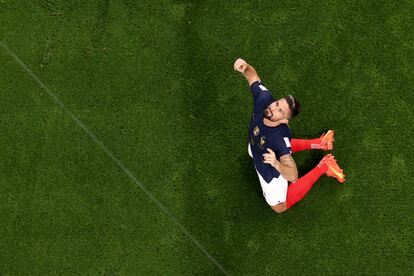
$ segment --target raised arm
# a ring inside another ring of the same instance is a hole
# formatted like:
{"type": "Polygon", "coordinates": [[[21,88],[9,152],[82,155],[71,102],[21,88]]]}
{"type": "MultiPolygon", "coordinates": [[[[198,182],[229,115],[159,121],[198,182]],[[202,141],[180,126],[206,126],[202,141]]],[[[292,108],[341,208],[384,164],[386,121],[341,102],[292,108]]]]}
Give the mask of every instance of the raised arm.
{"type": "Polygon", "coordinates": [[[235,61],[234,66],[234,70],[238,71],[243,74],[243,75],[246,79],[248,82],[249,86],[250,86],[255,82],[260,80],[260,79],[255,69],[244,60],[240,58],[239,58],[235,61]]]}

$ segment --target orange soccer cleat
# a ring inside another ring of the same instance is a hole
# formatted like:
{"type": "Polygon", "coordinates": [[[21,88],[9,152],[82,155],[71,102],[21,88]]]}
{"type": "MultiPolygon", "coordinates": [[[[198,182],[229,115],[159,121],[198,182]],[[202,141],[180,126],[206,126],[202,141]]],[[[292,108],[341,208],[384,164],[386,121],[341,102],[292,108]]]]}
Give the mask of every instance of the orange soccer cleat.
{"type": "Polygon", "coordinates": [[[332,150],[333,146],[333,142],[335,141],[334,137],[334,133],[335,134],[333,130],[328,130],[327,132],[321,135],[320,140],[321,138],[321,143],[319,144],[319,148],[323,150],[332,150]]]}
{"type": "Polygon", "coordinates": [[[339,166],[336,161],[336,160],[332,154],[329,154],[325,156],[324,157],[320,162],[320,165],[325,164],[326,164],[328,168],[326,172],[326,174],[327,176],[335,178],[341,183],[345,182],[345,176],[342,169],[339,166]]]}

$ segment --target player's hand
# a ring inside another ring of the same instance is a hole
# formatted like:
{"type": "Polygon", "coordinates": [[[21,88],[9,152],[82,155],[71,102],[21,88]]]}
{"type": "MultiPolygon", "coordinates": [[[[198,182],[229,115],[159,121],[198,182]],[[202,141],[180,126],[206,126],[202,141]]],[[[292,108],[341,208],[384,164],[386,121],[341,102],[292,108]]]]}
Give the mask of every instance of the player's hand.
{"type": "Polygon", "coordinates": [[[246,71],[247,65],[248,65],[246,61],[240,58],[239,58],[235,61],[234,66],[234,70],[235,70],[241,73],[244,73],[245,69],[246,71]]]}
{"type": "Polygon", "coordinates": [[[264,159],[263,162],[267,164],[269,164],[274,167],[276,166],[276,162],[278,162],[276,158],[275,153],[269,148],[267,148],[268,153],[263,154],[264,159]]]}

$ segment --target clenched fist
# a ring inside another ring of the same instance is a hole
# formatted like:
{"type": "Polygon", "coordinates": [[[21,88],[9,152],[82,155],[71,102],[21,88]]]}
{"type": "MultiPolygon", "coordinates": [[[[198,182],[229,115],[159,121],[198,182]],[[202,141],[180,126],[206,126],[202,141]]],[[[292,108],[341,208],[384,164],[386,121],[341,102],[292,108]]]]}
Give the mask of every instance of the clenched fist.
{"type": "Polygon", "coordinates": [[[248,65],[246,61],[240,58],[239,58],[235,61],[234,66],[234,70],[241,72],[239,73],[244,73],[245,69],[246,71],[247,65],[248,65]]]}
{"type": "Polygon", "coordinates": [[[278,162],[278,160],[276,158],[274,151],[269,148],[267,148],[268,153],[263,154],[263,163],[269,164],[274,167],[276,166],[276,162],[278,162]]]}

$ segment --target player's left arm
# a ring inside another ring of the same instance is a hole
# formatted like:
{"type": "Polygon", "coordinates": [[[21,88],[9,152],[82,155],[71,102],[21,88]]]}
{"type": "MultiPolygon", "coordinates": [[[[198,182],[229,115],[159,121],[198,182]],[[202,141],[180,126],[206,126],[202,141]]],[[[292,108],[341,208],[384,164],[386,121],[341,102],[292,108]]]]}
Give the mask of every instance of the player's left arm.
{"type": "Polygon", "coordinates": [[[296,182],[298,178],[298,173],[296,164],[291,154],[282,155],[278,161],[277,159],[274,152],[269,148],[267,149],[268,153],[264,154],[264,160],[263,162],[271,165],[287,180],[291,182],[296,182]]]}
{"type": "Polygon", "coordinates": [[[243,75],[246,79],[248,82],[250,87],[251,85],[257,81],[260,81],[260,78],[257,73],[254,67],[249,64],[244,60],[240,58],[239,58],[235,61],[234,66],[234,70],[238,71],[243,74],[243,75]]]}

